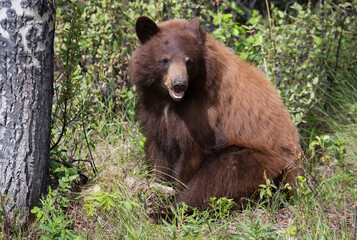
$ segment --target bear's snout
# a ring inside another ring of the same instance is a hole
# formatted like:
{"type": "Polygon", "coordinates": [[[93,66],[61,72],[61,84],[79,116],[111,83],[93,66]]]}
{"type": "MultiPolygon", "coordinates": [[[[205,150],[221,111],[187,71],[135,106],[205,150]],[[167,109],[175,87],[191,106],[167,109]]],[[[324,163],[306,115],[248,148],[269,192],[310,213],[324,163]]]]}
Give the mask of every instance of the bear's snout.
{"type": "Polygon", "coordinates": [[[173,90],[178,93],[185,91],[187,87],[187,82],[185,81],[174,81],[173,86],[173,90]]]}
{"type": "Polygon", "coordinates": [[[172,86],[169,90],[169,92],[172,98],[176,101],[180,101],[183,97],[188,85],[187,81],[178,80],[174,80],[171,85],[172,86]]]}
{"type": "Polygon", "coordinates": [[[180,101],[183,98],[184,94],[188,87],[188,77],[187,70],[184,64],[180,63],[174,63],[169,67],[167,76],[166,81],[166,85],[168,88],[170,96],[176,101],[180,101]]]}

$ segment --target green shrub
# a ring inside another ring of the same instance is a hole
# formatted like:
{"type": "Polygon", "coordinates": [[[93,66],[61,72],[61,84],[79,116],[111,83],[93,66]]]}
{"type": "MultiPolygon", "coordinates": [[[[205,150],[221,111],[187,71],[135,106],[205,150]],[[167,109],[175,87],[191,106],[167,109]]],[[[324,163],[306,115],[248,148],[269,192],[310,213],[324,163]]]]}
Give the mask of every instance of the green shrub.
{"type": "Polygon", "coordinates": [[[277,86],[284,101],[292,115],[296,125],[301,125],[307,122],[307,114],[315,105],[319,101],[324,101],[324,95],[319,89],[324,86],[330,85],[330,78],[329,74],[326,70],[327,66],[332,66],[347,70],[356,64],[356,52],[348,51],[349,47],[353,45],[353,28],[357,23],[356,18],[352,15],[348,15],[348,11],[353,9],[352,5],[348,3],[342,3],[336,5],[329,1],[325,1],[322,5],[318,5],[312,11],[311,6],[304,7],[295,3],[292,7],[289,15],[275,8],[271,8],[273,17],[269,23],[271,27],[261,28],[262,35],[267,37],[263,40],[262,49],[266,54],[261,63],[266,63],[265,69],[272,80],[277,86]],[[344,33],[340,30],[342,21],[355,23],[351,25],[346,25],[344,33]],[[338,54],[344,53],[344,59],[337,61],[338,54]]]}
{"type": "Polygon", "coordinates": [[[74,200],[74,198],[69,196],[71,192],[70,184],[79,176],[76,170],[62,167],[56,169],[57,172],[61,172],[64,174],[63,177],[59,179],[59,186],[55,191],[49,186],[49,191],[46,197],[41,200],[41,208],[35,207],[30,211],[35,215],[39,222],[38,230],[40,230],[38,234],[42,239],[84,239],[84,237],[76,234],[76,233],[73,229],[73,219],[72,215],[68,214],[66,211],[69,202],[74,200]]]}

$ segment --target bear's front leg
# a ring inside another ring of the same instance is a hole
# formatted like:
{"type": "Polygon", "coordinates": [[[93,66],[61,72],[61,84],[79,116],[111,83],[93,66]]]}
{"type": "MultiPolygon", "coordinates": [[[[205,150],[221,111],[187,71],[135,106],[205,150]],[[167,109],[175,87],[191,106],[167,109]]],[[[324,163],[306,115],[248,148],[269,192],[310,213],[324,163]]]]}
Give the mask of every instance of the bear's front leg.
{"type": "MultiPolygon", "coordinates": [[[[182,191],[177,200],[182,201],[190,206],[205,209],[209,207],[209,199],[212,197],[225,197],[234,199],[239,204],[243,203],[243,198],[251,197],[254,192],[259,188],[259,185],[265,183],[264,172],[268,178],[276,180],[283,171],[286,166],[279,165],[277,159],[260,152],[251,149],[247,149],[231,146],[212,156],[205,160],[200,169],[187,184],[187,188],[182,191]]],[[[293,179],[289,175],[288,179],[293,179]]],[[[287,172],[288,175],[293,173],[287,172]]]]}
{"type": "Polygon", "coordinates": [[[152,168],[154,175],[165,181],[174,181],[173,177],[171,176],[174,176],[173,168],[173,164],[167,158],[164,153],[158,145],[158,144],[153,141],[148,141],[146,145],[145,154],[146,160],[149,166],[152,168]]]}

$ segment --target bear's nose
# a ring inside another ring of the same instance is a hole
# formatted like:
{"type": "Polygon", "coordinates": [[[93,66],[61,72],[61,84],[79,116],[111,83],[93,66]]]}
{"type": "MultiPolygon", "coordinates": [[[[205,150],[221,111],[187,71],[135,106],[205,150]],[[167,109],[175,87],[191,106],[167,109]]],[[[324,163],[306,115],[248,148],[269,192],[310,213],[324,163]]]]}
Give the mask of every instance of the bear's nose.
{"type": "Polygon", "coordinates": [[[186,90],[187,86],[187,82],[185,81],[174,81],[173,88],[174,91],[177,92],[182,92],[186,90]]]}

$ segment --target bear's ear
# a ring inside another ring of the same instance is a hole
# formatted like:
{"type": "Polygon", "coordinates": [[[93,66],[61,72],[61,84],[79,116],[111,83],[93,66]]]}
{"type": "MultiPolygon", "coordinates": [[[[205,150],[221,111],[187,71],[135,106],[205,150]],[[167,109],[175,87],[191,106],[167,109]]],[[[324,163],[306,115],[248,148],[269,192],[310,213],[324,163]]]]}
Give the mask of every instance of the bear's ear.
{"type": "Polygon", "coordinates": [[[152,37],[157,34],[160,30],[156,24],[149,18],[147,17],[142,16],[138,18],[136,22],[136,33],[141,43],[143,44],[147,41],[152,37]]]}
{"type": "Polygon", "coordinates": [[[200,36],[200,22],[198,18],[193,18],[189,23],[189,24],[185,26],[185,29],[187,29],[191,31],[197,35],[198,36],[200,36]]]}

